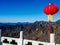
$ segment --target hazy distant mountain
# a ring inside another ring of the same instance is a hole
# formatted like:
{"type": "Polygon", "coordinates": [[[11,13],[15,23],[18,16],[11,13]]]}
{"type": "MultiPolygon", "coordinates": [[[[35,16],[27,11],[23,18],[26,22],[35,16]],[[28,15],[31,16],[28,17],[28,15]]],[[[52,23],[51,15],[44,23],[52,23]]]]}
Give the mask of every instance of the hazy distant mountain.
{"type": "MultiPolygon", "coordinates": [[[[22,29],[24,32],[24,38],[27,39],[35,40],[42,41],[47,41],[48,37],[47,39],[48,35],[47,36],[48,27],[48,22],[44,21],[37,21],[33,23],[25,23],[27,22],[23,23],[18,22],[20,23],[7,23],[9,24],[0,23],[0,25],[4,25],[2,26],[0,26],[0,29],[2,29],[2,36],[6,36],[18,38],[19,37],[19,33],[22,29]],[[15,35],[17,36],[14,36],[15,35]]],[[[51,25],[50,24],[51,30],[55,30],[54,31],[56,34],[55,33],[56,43],[60,43],[60,20],[59,20],[55,22],[52,22],[50,23],[51,25]]]]}

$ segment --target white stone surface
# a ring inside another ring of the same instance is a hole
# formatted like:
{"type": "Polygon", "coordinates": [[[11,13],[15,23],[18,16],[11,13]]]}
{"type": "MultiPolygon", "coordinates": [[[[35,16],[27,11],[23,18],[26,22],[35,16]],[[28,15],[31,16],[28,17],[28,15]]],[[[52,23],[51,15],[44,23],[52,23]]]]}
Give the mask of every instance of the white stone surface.
{"type": "MultiPolygon", "coordinates": [[[[32,45],[37,45],[41,44],[46,45],[55,45],[55,43],[53,43],[43,42],[31,40],[24,39],[23,42],[23,44],[24,45],[25,45],[29,42],[32,42],[32,45]]],[[[17,45],[22,45],[21,43],[22,43],[21,39],[19,38],[13,38],[7,37],[3,37],[2,36],[1,41],[3,44],[4,45],[13,45],[11,44],[3,43],[3,40],[6,39],[10,42],[13,40],[15,40],[17,43],[17,45]]]]}
{"type": "Polygon", "coordinates": [[[50,43],[55,43],[55,35],[56,34],[52,33],[50,35],[50,43]]]}

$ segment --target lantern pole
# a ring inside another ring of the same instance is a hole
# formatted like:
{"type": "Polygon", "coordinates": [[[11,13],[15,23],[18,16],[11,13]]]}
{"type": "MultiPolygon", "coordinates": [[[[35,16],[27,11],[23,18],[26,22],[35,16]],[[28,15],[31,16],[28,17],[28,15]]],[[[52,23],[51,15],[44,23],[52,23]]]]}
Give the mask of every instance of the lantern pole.
{"type": "MultiPolygon", "coordinates": [[[[49,18],[50,18],[48,14],[48,41],[50,44],[50,22],[49,18]]],[[[49,5],[51,4],[50,2],[49,5]]]]}
{"type": "Polygon", "coordinates": [[[48,22],[48,42],[50,42],[50,19],[48,22]]]}
{"type": "MultiPolygon", "coordinates": [[[[50,42],[50,38],[52,38],[50,36],[51,28],[50,24],[51,20],[55,19],[54,18],[52,14],[48,14],[48,42],[50,42]]],[[[51,3],[48,4],[51,5],[51,3]]]]}

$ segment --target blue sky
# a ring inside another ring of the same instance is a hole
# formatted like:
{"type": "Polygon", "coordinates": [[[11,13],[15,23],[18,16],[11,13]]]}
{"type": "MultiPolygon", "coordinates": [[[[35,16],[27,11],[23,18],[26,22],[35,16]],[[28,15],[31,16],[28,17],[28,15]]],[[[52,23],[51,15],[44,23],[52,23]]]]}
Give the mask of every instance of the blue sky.
{"type": "MultiPolygon", "coordinates": [[[[55,4],[60,8],[60,5],[59,6],[60,2],[59,0],[0,0],[0,22],[31,22],[40,21],[44,20],[42,21],[47,21],[48,19],[47,20],[47,15],[43,13],[43,9],[45,5],[46,6],[49,2],[51,2],[55,4]]],[[[60,18],[60,10],[59,8],[58,14],[57,12],[54,16],[54,21],[59,20],[60,18]]]]}

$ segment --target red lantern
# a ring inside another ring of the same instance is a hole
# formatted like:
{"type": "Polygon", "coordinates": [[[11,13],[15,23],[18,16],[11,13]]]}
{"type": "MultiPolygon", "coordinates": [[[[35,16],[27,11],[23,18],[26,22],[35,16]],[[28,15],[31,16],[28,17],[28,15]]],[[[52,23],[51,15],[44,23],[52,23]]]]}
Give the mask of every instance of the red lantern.
{"type": "Polygon", "coordinates": [[[58,11],[58,8],[55,4],[49,3],[49,5],[45,6],[44,9],[44,13],[49,15],[49,14],[53,15],[54,14],[58,11]]]}
{"type": "Polygon", "coordinates": [[[57,13],[58,9],[58,8],[55,4],[49,3],[49,5],[45,6],[43,10],[45,14],[46,14],[48,15],[48,19],[51,20],[53,19],[53,16],[52,15],[56,13],[57,13]]]}

